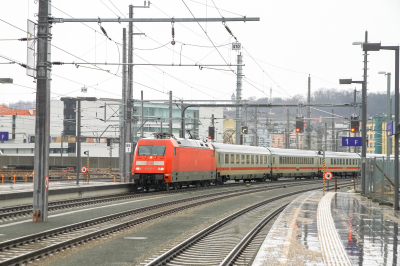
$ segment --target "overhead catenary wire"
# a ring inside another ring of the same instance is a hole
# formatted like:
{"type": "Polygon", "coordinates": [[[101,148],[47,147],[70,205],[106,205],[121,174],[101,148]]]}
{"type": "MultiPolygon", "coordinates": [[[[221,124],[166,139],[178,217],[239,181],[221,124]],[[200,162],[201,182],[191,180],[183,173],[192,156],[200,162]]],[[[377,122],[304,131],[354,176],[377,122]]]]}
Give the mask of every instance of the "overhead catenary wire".
{"type": "MultiPolygon", "coordinates": [[[[226,64],[227,66],[228,64],[225,59],[220,52],[211,39],[208,34],[203,28],[200,23],[199,23],[194,15],[190,9],[187,5],[184,0],[182,0],[182,1],[188,10],[196,21],[199,26],[205,34],[209,40],[213,45],[217,51],[218,53],[226,64]]],[[[233,71],[232,68],[231,70],[233,71]]]]}

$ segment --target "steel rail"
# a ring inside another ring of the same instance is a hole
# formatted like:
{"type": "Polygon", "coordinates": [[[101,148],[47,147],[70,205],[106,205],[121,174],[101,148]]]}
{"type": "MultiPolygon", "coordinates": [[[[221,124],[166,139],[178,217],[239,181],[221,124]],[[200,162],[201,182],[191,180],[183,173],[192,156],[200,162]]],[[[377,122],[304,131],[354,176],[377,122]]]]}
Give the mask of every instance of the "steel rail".
{"type": "MultiPolygon", "coordinates": [[[[205,187],[192,187],[190,188],[185,188],[177,190],[162,191],[149,193],[128,193],[120,195],[109,195],[101,196],[79,199],[65,200],[53,202],[50,202],[48,206],[48,210],[51,211],[65,208],[78,207],[87,205],[91,205],[101,203],[121,200],[133,198],[149,197],[154,196],[161,194],[182,193],[194,190],[196,191],[206,189],[205,187]]],[[[0,209],[0,219],[10,217],[25,215],[32,213],[32,205],[21,205],[19,206],[15,206],[5,207],[0,209]]],[[[231,187],[246,186],[242,183],[234,183],[232,184],[225,184],[224,187],[231,187]]],[[[207,189],[217,188],[221,188],[221,186],[208,186],[207,189]]],[[[259,185],[265,185],[265,183],[260,183],[259,185]]]]}
{"type": "MultiPolygon", "coordinates": [[[[118,231],[138,224],[193,207],[228,198],[265,191],[264,187],[251,190],[243,191],[239,193],[235,192],[223,192],[210,195],[206,195],[164,203],[139,208],[89,220],[57,228],[34,234],[6,241],[0,243],[0,251],[14,248],[45,239],[53,237],[80,229],[97,225],[101,223],[125,217],[130,215],[163,207],[175,204],[188,202],[203,198],[210,198],[199,202],[195,202],[141,217],[136,219],[110,226],[97,231],[93,232],[55,244],[8,259],[0,261],[0,265],[7,265],[27,262],[28,261],[51,253],[51,252],[69,247],[75,244],[82,243],[98,237],[118,231]]],[[[269,190],[279,188],[278,186],[273,188],[266,188],[269,190]]]]}
{"type": "Polygon", "coordinates": [[[273,218],[284,210],[288,204],[285,204],[272,212],[268,215],[249,232],[235,247],[219,265],[220,266],[225,266],[232,265],[249,244],[255,237],[273,218]]]}
{"type": "MultiPolygon", "coordinates": [[[[55,210],[96,204],[107,202],[115,201],[133,198],[149,197],[154,196],[161,194],[178,193],[182,193],[194,190],[195,191],[199,190],[206,189],[205,187],[192,187],[190,188],[185,188],[177,190],[162,191],[149,193],[129,193],[117,195],[109,195],[86,198],[49,202],[48,211],[53,211],[55,210]]],[[[0,208],[0,219],[4,219],[10,217],[14,217],[31,214],[32,212],[32,205],[21,205],[19,206],[12,206],[8,207],[0,208]]],[[[245,186],[247,183],[234,183],[230,184],[224,184],[222,187],[234,187],[245,186]]],[[[312,182],[315,180],[293,181],[281,181],[277,185],[282,183],[303,182],[312,182]]],[[[207,189],[219,188],[222,186],[207,186],[207,189]]],[[[265,185],[265,183],[252,183],[252,185],[265,185]]]]}
{"type": "Polygon", "coordinates": [[[191,246],[211,233],[222,227],[233,220],[248,212],[264,205],[283,198],[293,195],[301,193],[318,189],[319,188],[311,188],[303,190],[297,191],[285,194],[266,200],[245,208],[234,213],[220,220],[192,236],[161,255],[145,265],[146,266],[158,266],[167,264],[171,260],[187,249],[191,246]]]}

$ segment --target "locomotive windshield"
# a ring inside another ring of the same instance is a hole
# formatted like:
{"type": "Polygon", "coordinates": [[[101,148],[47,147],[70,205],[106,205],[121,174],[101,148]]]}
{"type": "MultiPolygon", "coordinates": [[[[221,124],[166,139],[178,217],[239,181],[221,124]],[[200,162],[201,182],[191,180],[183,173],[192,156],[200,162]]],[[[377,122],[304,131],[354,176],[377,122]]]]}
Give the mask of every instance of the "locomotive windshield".
{"type": "Polygon", "coordinates": [[[166,145],[140,145],[138,151],[138,155],[165,155],[166,145]]]}

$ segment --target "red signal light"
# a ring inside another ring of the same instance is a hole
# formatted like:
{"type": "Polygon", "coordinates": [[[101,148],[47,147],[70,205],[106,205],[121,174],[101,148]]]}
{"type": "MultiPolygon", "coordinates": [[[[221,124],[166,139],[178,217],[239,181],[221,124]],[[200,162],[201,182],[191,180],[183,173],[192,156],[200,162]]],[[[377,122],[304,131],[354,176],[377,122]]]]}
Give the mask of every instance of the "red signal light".
{"type": "Polygon", "coordinates": [[[211,139],[211,136],[208,136],[208,139],[211,139]]]}

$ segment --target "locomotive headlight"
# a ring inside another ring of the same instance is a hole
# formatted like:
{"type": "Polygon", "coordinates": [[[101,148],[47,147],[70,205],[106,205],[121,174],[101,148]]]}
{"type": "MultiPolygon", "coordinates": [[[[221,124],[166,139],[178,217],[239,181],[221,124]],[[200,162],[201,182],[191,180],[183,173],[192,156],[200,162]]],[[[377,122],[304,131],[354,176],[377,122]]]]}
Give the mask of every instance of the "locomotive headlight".
{"type": "Polygon", "coordinates": [[[164,168],[163,167],[159,167],[158,170],[164,170],[164,168]]]}
{"type": "Polygon", "coordinates": [[[141,170],[141,167],[136,167],[136,170],[141,170]]]}

